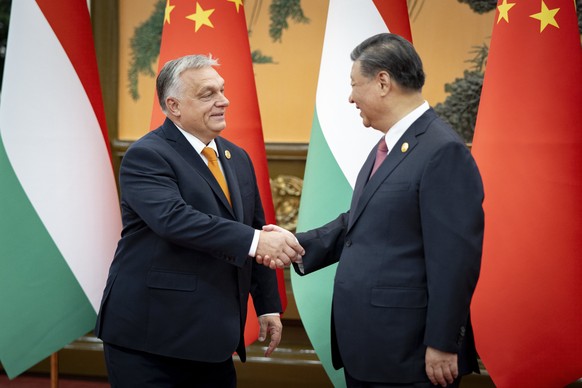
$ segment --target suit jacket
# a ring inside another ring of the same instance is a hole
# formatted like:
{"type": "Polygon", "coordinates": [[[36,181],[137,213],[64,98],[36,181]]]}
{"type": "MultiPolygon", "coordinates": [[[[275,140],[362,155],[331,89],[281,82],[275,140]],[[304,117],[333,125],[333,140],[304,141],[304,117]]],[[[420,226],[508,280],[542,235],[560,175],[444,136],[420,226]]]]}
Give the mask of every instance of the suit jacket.
{"type": "Polygon", "coordinates": [[[206,362],[222,362],[236,352],[245,361],[245,351],[243,338],[249,290],[258,314],[281,311],[275,272],[257,264],[248,254],[255,228],[260,229],[264,222],[264,215],[251,161],[246,152],[232,143],[220,137],[215,140],[221,156],[228,150],[231,157],[220,157],[232,200],[232,208],[205,163],[171,121],[167,119],[163,125],[134,143],[124,156],[120,169],[120,181],[123,230],[109,274],[96,324],[96,335],[105,342],[129,348],[166,356],[206,362]]]}
{"type": "Polygon", "coordinates": [[[305,274],[339,261],[334,283],[332,322],[332,356],[335,368],[345,366],[351,375],[360,380],[393,383],[404,383],[428,381],[425,370],[425,353],[427,345],[443,351],[460,353],[460,368],[465,374],[477,367],[469,320],[469,305],[479,275],[484,224],[482,207],[483,189],[479,172],[470,152],[452,129],[437,117],[430,108],[406,131],[374,175],[368,180],[375,158],[375,149],[371,151],[357,178],[350,210],[322,227],[296,235],[306,252],[303,258],[305,274]]]}

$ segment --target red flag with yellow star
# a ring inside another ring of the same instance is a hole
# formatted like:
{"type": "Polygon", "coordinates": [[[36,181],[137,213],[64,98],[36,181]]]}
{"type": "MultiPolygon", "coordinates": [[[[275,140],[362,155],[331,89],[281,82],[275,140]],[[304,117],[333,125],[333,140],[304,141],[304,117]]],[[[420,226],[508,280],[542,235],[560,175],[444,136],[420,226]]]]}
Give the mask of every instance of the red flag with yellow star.
{"type": "MultiPolygon", "coordinates": [[[[160,51],[158,70],[168,61],[185,55],[196,54],[211,55],[219,60],[219,74],[225,79],[226,95],[230,102],[228,110],[227,127],[221,135],[248,151],[253,162],[267,223],[276,223],[268,170],[265,147],[259,109],[243,2],[242,0],[167,0],[160,51]]],[[[255,341],[258,336],[258,323],[252,302],[249,298],[249,307],[245,335],[245,341],[247,345],[255,341]]],[[[153,130],[163,123],[165,117],[158,104],[156,95],[152,114],[151,127],[153,130]]],[[[283,311],[287,304],[283,270],[277,270],[279,290],[283,311]]]]}
{"type": "Polygon", "coordinates": [[[473,145],[473,152],[482,174],[485,187],[485,234],[481,276],[473,299],[472,313],[477,349],[486,368],[497,387],[562,387],[582,376],[582,200],[582,62],[582,53],[574,0],[503,0],[498,3],[473,145]]]}

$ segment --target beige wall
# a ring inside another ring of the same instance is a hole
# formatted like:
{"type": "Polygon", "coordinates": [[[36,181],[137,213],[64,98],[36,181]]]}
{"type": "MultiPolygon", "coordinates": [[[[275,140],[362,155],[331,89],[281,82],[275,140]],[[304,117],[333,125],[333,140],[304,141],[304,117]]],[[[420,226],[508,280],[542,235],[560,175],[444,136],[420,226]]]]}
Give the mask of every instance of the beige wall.
{"type": "MultiPolygon", "coordinates": [[[[245,0],[245,11],[251,30],[250,41],[252,49],[273,57],[275,64],[255,64],[255,74],[264,133],[266,142],[292,142],[305,143],[309,141],[315,98],[315,92],[328,4],[328,0],[305,0],[301,2],[305,14],[310,20],[309,24],[290,23],[289,28],[283,32],[282,42],[273,42],[268,35],[270,0],[245,0]],[[251,12],[259,5],[258,14],[251,12]]],[[[464,71],[470,65],[465,62],[471,57],[470,50],[488,40],[493,26],[494,12],[483,15],[474,14],[467,5],[461,4],[456,0],[424,0],[421,12],[412,16],[411,25],[414,44],[423,59],[427,76],[427,81],[424,92],[427,99],[433,105],[445,99],[444,84],[462,76],[464,71]]],[[[134,140],[148,131],[153,98],[154,80],[140,74],[139,85],[140,100],[133,102],[127,90],[127,72],[129,64],[129,41],[136,27],[148,19],[154,8],[155,0],[120,0],[120,72],[119,95],[119,134],[121,139],[134,140]]]]}
{"type": "MultiPolygon", "coordinates": [[[[262,11],[256,24],[251,26],[250,44],[253,50],[260,49],[264,54],[272,56],[275,64],[254,65],[265,142],[305,142],[309,141],[315,103],[315,95],[323,42],[327,12],[328,0],[305,0],[301,2],[304,13],[311,21],[307,24],[300,24],[291,22],[289,28],[283,32],[282,42],[273,42],[268,35],[269,21],[268,6],[271,1],[262,1],[262,11]]],[[[259,0],[251,0],[246,2],[248,9],[259,0]]]]}
{"type": "MultiPolygon", "coordinates": [[[[139,74],[138,91],[140,98],[135,102],[131,97],[128,90],[128,80],[127,76],[130,63],[130,40],[133,35],[135,28],[147,20],[153,11],[156,0],[119,0],[119,35],[120,39],[119,46],[120,53],[118,102],[119,106],[118,120],[119,138],[125,140],[134,140],[140,137],[149,130],[151,113],[153,105],[155,82],[154,78],[139,74]]],[[[153,71],[157,72],[157,62],[152,67],[153,71]]]]}
{"type": "Polygon", "coordinates": [[[445,99],[444,84],[463,76],[463,71],[471,65],[464,61],[472,58],[471,50],[473,46],[480,46],[485,42],[489,44],[494,18],[494,11],[490,12],[484,15],[475,14],[467,5],[459,3],[458,0],[426,0],[421,11],[418,16],[412,15],[411,27],[414,45],[423,60],[427,78],[424,90],[425,98],[433,105],[445,99]]]}

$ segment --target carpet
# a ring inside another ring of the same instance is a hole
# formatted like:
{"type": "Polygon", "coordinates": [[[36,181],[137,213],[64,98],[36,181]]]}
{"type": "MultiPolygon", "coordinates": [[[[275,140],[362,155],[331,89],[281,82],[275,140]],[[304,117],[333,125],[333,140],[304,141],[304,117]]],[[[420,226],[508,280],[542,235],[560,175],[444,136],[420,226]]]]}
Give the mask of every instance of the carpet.
{"type": "MultiPolygon", "coordinates": [[[[37,375],[29,374],[23,374],[10,381],[4,373],[0,373],[0,388],[51,388],[51,383],[50,376],[42,374],[37,375]]],[[[109,388],[110,386],[106,379],[98,379],[82,377],[60,376],[58,383],[58,388],[109,388]]]]}

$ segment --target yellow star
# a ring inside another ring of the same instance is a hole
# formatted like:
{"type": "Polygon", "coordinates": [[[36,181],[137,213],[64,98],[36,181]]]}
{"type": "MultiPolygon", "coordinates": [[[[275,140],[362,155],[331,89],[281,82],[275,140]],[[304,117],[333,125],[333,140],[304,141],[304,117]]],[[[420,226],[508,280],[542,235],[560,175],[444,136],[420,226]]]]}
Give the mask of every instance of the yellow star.
{"type": "Polygon", "coordinates": [[[239,8],[242,4],[243,6],[243,1],[241,0],[228,0],[226,1],[231,2],[235,4],[236,6],[237,13],[239,12],[239,8]]]}
{"type": "Polygon", "coordinates": [[[556,28],[560,28],[555,19],[555,16],[560,9],[561,8],[556,8],[551,10],[547,8],[543,0],[542,0],[541,5],[541,11],[536,14],[530,15],[530,17],[535,19],[540,20],[540,33],[546,28],[548,24],[555,26],[556,28]]]}
{"type": "Polygon", "coordinates": [[[170,5],[170,0],[167,0],[166,6],[165,9],[164,23],[166,23],[170,24],[170,15],[173,10],[176,7],[172,5],[170,5]]]}
{"type": "Polygon", "coordinates": [[[503,18],[508,24],[509,22],[509,14],[508,16],[509,10],[517,3],[507,3],[507,0],[503,0],[503,3],[497,6],[499,13],[499,14],[497,22],[498,24],[503,18]]]}
{"type": "Polygon", "coordinates": [[[186,16],[186,18],[195,21],[195,32],[197,32],[201,26],[205,25],[213,28],[213,24],[210,20],[210,16],[214,11],[214,9],[203,10],[199,3],[196,3],[196,13],[186,16]]]}

